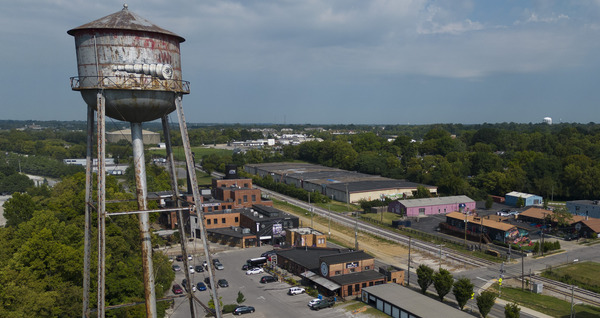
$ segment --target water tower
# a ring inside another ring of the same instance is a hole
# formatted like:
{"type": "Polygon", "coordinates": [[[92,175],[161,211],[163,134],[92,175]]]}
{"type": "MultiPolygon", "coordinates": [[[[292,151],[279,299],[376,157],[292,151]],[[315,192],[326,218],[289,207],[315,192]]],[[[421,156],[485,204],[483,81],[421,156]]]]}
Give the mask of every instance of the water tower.
{"type": "MultiPolygon", "coordinates": [[[[88,123],[86,183],[86,227],[85,236],[83,316],[89,317],[89,298],[91,246],[91,207],[95,208],[98,214],[98,317],[104,317],[105,275],[105,216],[125,214],[138,214],[139,220],[147,317],[157,316],[149,224],[149,213],[172,211],[168,209],[148,211],[147,193],[142,130],[142,123],[161,119],[166,142],[174,199],[178,204],[177,212],[181,218],[181,211],[167,115],[176,110],[189,174],[192,179],[194,204],[202,204],[192,160],[192,154],[182,107],[182,96],[190,93],[189,82],[183,81],[180,54],[180,43],[186,41],[183,37],[164,29],[133,13],[124,5],[123,10],[67,31],[74,36],[77,56],[78,76],[71,78],[71,89],[80,92],[88,107],[88,123]],[[107,213],[105,206],[105,116],[118,120],[130,122],[135,173],[138,211],[107,213]],[[94,116],[97,120],[97,152],[98,158],[97,201],[92,200],[92,159],[94,116]]],[[[203,222],[199,222],[207,262],[211,261],[203,222]]],[[[187,256],[183,223],[180,218],[178,223],[182,239],[182,253],[187,256]]],[[[193,206],[187,209],[194,210],[203,221],[202,209],[193,206]]],[[[215,286],[212,268],[208,267],[211,286],[215,286]]],[[[193,317],[194,308],[192,296],[188,294],[193,317]]],[[[216,302],[217,315],[220,316],[220,305],[216,302]]],[[[212,289],[214,299],[218,299],[216,289],[212,289]]],[[[189,271],[185,271],[187,280],[190,285],[189,271]]],[[[186,256],[183,263],[188,268],[186,256]]]]}

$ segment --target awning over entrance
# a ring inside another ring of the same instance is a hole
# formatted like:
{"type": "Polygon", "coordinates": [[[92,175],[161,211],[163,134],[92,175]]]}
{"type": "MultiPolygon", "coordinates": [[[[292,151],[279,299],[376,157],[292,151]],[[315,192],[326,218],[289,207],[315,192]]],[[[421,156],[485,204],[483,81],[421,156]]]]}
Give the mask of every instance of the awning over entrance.
{"type": "Polygon", "coordinates": [[[300,274],[300,276],[306,278],[311,281],[323,287],[332,292],[336,290],[341,288],[341,286],[329,280],[314,273],[314,272],[309,271],[304,273],[300,274]]]}

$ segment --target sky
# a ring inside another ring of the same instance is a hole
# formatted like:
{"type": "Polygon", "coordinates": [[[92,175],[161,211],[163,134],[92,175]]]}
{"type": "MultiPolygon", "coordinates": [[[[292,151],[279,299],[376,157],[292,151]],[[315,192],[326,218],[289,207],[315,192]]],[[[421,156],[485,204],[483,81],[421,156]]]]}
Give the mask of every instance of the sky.
{"type": "MultiPolygon", "coordinates": [[[[556,1],[499,0],[495,1],[446,0],[170,0],[127,0],[130,11],[187,39],[181,45],[183,79],[191,82],[191,94],[184,96],[183,107],[187,123],[361,124],[499,123],[503,122],[538,123],[548,116],[555,122],[600,122],[600,0],[556,1]]],[[[124,1],[56,0],[2,0],[0,14],[0,120],[86,120],[86,106],[79,93],[71,90],[69,78],[77,75],[74,38],[65,31],[122,10],[124,1]]]]}

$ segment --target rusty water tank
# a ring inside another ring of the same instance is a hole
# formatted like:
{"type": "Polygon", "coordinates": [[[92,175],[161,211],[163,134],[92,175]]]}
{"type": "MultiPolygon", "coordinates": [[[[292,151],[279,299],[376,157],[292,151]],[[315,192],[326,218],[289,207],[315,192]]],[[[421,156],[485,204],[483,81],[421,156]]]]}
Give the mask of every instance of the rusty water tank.
{"type": "Polygon", "coordinates": [[[175,97],[179,94],[189,94],[189,82],[183,81],[180,56],[180,43],[186,41],[183,37],[159,27],[129,10],[126,4],[122,10],[107,16],[67,31],[67,33],[75,37],[78,71],[78,76],[71,79],[72,90],[80,91],[85,102],[92,107],[96,107],[97,92],[102,91],[106,101],[106,115],[117,120],[139,123],[158,119],[175,110],[175,97]]]}

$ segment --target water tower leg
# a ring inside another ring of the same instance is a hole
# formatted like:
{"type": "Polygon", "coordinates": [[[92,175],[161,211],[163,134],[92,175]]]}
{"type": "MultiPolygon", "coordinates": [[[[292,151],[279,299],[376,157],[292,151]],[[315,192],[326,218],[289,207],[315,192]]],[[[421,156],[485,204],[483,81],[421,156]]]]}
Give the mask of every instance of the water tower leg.
{"type": "MultiPolygon", "coordinates": [[[[144,286],[147,317],[156,318],[157,316],[156,302],[152,256],[152,250],[149,221],[149,213],[139,213],[139,220],[140,236],[141,242],[144,286]]],[[[131,123],[131,132],[133,152],[134,165],[136,184],[136,193],[138,204],[138,209],[141,211],[148,210],[147,203],[147,188],[143,140],[142,133],[142,123],[131,123]]]]}
{"type": "Polygon", "coordinates": [[[105,318],[105,229],[105,219],[106,215],[105,204],[105,180],[106,176],[105,171],[105,98],[100,91],[97,95],[97,154],[98,158],[97,167],[97,191],[98,237],[98,287],[97,295],[98,299],[97,310],[97,318],[105,318]]]}
{"type": "MultiPolygon", "coordinates": [[[[168,168],[170,175],[171,186],[173,190],[173,200],[178,208],[182,207],[179,198],[179,192],[178,188],[176,170],[173,153],[172,152],[171,137],[169,128],[167,115],[162,117],[163,134],[165,138],[166,154],[168,162],[168,168]]],[[[188,286],[184,286],[188,291],[187,297],[188,295],[191,317],[196,317],[195,314],[193,294],[189,292],[192,290],[192,281],[189,276],[189,272],[187,260],[186,239],[183,221],[182,210],[177,210],[178,229],[180,234],[182,255],[184,255],[185,273],[188,286]]]]}
{"type": "Polygon", "coordinates": [[[90,314],[89,300],[90,294],[90,286],[91,250],[91,205],[93,201],[92,197],[93,177],[92,179],[93,153],[93,139],[94,117],[94,109],[90,106],[88,106],[87,119],[87,144],[86,167],[86,178],[85,201],[85,218],[84,241],[84,258],[83,281],[83,296],[82,317],[89,318],[90,314]]]}
{"type": "MultiPolygon", "coordinates": [[[[183,112],[182,103],[182,94],[175,97],[175,103],[179,121],[180,131],[186,159],[188,173],[191,180],[194,203],[196,208],[195,211],[199,220],[198,225],[200,229],[203,246],[207,262],[208,262],[208,273],[210,281],[213,299],[217,300],[219,299],[215,282],[213,267],[210,266],[212,259],[209,248],[209,245],[204,224],[204,215],[201,205],[202,201],[198,187],[195,169],[193,162],[191,147],[188,133],[187,126],[183,112]]],[[[216,318],[221,318],[221,307],[218,301],[214,301],[216,314],[216,318]]]]}

